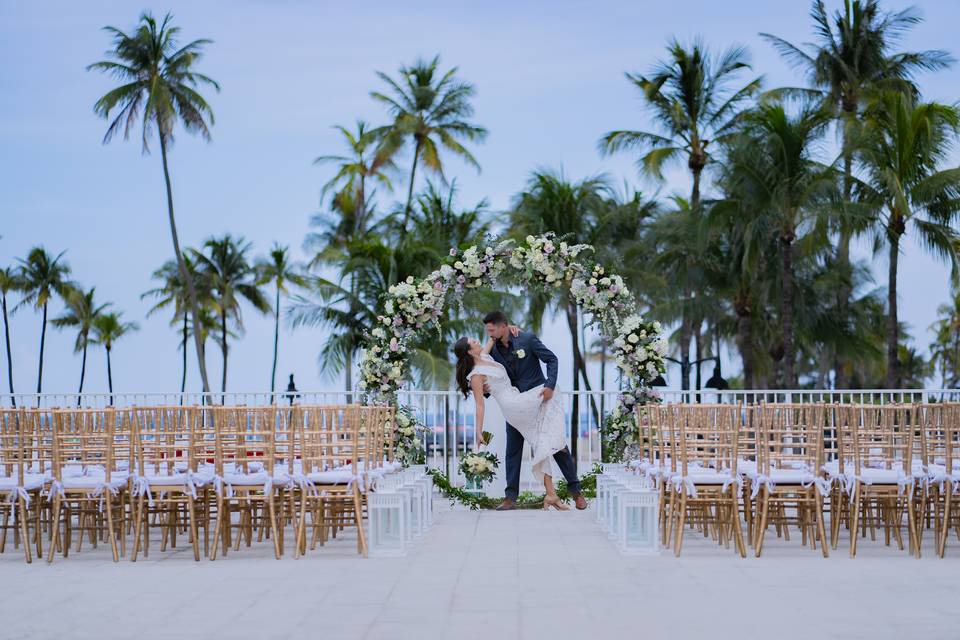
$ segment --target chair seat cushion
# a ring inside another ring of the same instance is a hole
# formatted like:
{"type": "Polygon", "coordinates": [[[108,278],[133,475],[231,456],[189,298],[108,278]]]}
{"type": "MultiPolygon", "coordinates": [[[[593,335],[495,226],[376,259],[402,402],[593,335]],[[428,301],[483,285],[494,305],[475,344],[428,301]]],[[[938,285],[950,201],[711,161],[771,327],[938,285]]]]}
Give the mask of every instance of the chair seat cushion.
{"type": "Polygon", "coordinates": [[[35,490],[43,488],[47,481],[46,475],[40,474],[25,474],[23,480],[22,485],[17,477],[0,477],[0,492],[8,492],[20,486],[22,486],[24,490],[29,491],[35,490]]]}
{"type": "Polygon", "coordinates": [[[177,473],[170,475],[149,473],[138,476],[140,480],[151,486],[181,486],[186,485],[191,481],[195,486],[198,481],[205,484],[205,477],[193,474],[189,475],[182,473],[177,473]]]}
{"type": "Polygon", "coordinates": [[[223,474],[223,481],[225,484],[239,486],[250,486],[263,485],[270,480],[270,475],[264,471],[246,474],[233,472],[223,474]]]}
{"type": "Polygon", "coordinates": [[[67,490],[72,489],[78,489],[94,491],[105,488],[115,491],[126,487],[128,483],[128,476],[122,472],[115,472],[111,474],[110,482],[107,482],[104,475],[95,475],[73,476],[64,477],[61,483],[62,487],[67,490]]]}
{"type": "Polygon", "coordinates": [[[357,479],[350,471],[336,470],[334,471],[328,471],[314,472],[307,474],[307,479],[314,484],[329,484],[333,485],[342,484],[349,484],[357,479]]]}
{"type": "Polygon", "coordinates": [[[858,476],[858,479],[866,484],[903,484],[908,481],[901,469],[882,469],[864,468],[858,476]]]}

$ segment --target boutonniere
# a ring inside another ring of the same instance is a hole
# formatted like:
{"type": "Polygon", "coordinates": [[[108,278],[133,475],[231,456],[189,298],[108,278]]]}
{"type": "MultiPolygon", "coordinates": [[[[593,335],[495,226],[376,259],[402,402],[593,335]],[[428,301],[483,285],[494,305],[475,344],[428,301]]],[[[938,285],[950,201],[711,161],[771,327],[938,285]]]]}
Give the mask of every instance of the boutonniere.
{"type": "Polygon", "coordinates": [[[515,350],[515,354],[518,359],[523,359],[525,356],[525,350],[521,349],[515,350]]]}

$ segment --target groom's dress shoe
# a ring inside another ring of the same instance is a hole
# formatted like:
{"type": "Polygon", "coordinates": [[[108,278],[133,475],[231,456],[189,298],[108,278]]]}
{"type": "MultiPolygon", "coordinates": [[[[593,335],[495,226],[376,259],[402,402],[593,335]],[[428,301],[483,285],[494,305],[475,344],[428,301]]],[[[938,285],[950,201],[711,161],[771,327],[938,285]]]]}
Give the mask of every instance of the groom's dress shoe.
{"type": "Polygon", "coordinates": [[[496,508],[497,511],[501,511],[514,510],[516,506],[514,501],[510,499],[504,499],[502,503],[496,508]]]}
{"type": "Polygon", "coordinates": [[[588,504],[586,500],[582,494],[577,494],[574,498],[576,508],[579,510],[583,510],[587,509],[588,504]]]}

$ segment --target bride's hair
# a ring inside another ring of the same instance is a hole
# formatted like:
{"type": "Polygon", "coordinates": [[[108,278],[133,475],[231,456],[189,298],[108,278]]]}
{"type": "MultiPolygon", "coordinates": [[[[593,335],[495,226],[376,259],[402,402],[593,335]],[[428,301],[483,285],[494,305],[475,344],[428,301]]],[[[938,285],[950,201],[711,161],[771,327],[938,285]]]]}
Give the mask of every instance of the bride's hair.
{"type": "Polygon", "coordinates": [[[453,350],[456,360],[456,381],[459,388],[465,398],[469,395],[470,387],[468,376],[474,367],[474,359],[470,352],[469,340],[465,337],[461,337],[454,345],[453,350]]]}

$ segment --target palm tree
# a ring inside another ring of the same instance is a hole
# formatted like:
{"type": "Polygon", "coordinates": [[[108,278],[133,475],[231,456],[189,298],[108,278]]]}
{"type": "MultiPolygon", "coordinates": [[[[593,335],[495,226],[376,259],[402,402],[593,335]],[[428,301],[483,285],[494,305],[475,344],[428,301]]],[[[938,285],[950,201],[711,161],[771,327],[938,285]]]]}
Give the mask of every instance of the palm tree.
{"type": "Polygon", "coordinates": [[[113,405],[113,394],[111,356],[113,346],[122,337],[139,329],[138,323],[122,321],[122,312],[107,312],[98,316],[92,325],[95,335],[94,342],[104,347],[106,352],[108,387],[110,395],[110,404],[113,405]]]}
{"type": "Polygon", "coordinates": [[[225,393],[226,389],[228,365],[228,320],[232,319],[238,330],[242,331],[243,327],[240,300],[245,299],[262,313],[268,313],[271,308],[258,283],[255,270],[248,260],[247,255],[253,245],[241,238],[234,238],[228,233],[219,238],[213,237],[207,240],[203,246],[207,253],[194,250],[192,256],[211,293],[212,307],[220,321],[220,344],[223,360],[221,393],[225,393]]]}
{"type": "Polygon", "coordinates": [[[42,312],[42,324],[39,357],[37,392],[38,396],[42,391],[43,362],[49,302],[55,294],[64,297],[70,286],[67,278],[70,272],[69,264],[61,261],[65,251],[53,257],[42,247],[38,246],[31,249],[25,260],[19,260],[20,266],[18,276],[24,296],[18,306],[30,305],[42,312]]]}
{"type": "Polygon", "coordinates": [[[824,241],[823,219],[831,189],[835,186],[833,170],[813,160],[816,143],[829,121],[830,114],[817,106],[806,106],[794,115],[789,114],[782,104],[763,104],[744,116],[743,143],[737,146],[738,151],[727,158],[734,190],[753,193],[758,200],[755,206],[770,218],[769,228],[776,233],[780,260],[779,315],[782,331],[783,383],[788,389],[796,386],[796,337],[794,323],[796,242],[801,241],[801,252],[809,245],[824,241]]]}
{"type": "Polygon", "coordinates": [[[404,66],[399,69],[400,80],[396,81],[383,72],[377,72],[378,77],[387,84],[391,95],[375,91],[370,96],[387,106],[394,120],[392,124],[377,129],[376,134],[385,138],[381,154],[388,156],[396,151],[407,138],[411,138],[414,146],[406,204],[401,232],[405,234],[412,208],[417,164],[422,162],[426,168],[443,177],[443,164],[440,158],[440,145],[478,170],[481,168],[472,154],[460,141],[484,141],[487,130],[468,121],[475,111],[470,101],[476,91],[473,85],[455,78],[458,67],[453,68],[440,76],[438,68],[441,59],[436,55],[430,62],[419,59],[410,67],[404,66]]]}
{"type": "Polygon", "coordinates": [[[953,291],[949,304],[944,304],[938,307],[937,312],[938,316],[937,320],[931,327],[935,333],[935,337],[930,349],[933,364],[938,366],[942,375],[942,387],[947,388],[957,388],[960,384],[960,293],[953,291]]]}
{"type": "MultiPolygon", "coordinates": [[[[171,320],[171,326],[181,325],[182,376],[181,381],[181,394],[185,391],[187,372],[188,350],[188,339],[191,334],[191,324],[188,309],[188,293],[176,260],[169,260],[152,274],[152,279],[159,281],[162,285],[149,290],[141,295],[141,299],[148,297],[156,298],[157,302],[147,313],[147,317],[173,305],[173,316],[171,320]]],[[[198,291],[198,298],[201,303],[201,325],[209,324],[205,321],[211,317],[208,311],[210,300],[210,294],[202,277],[197,271],[189,253],[183,256],[188,270],[198,291]]],[[[206,338],[202,337],[201,342],[205,343],[206,338]]]]}
{"type": "Polygon", "coordinates": [[[365,121],[358,120],[355,133],[340,125],[334,126],[341,134],[350,152],[349,156],[331,155],[321,155],[314,160],[315,165],[330,163],[338,165],[337,173],[325,184],[321,193],[321,198],[331,191],[335,192],[335,198],[348,197],[355,199],[354,213],[356,218],[355,225],[359,233],[363,233],[368,224],[370,210],[367,203],[373,194],[367,191],[368,181],[380,184],[391,190],[392,188],[388,173],[396,168],[389,153],[378,144],[382,139],[375,130],[370,129],[365,121]]]}
{"type": "Polygon", "coordinates": [[[11,267],[5,267],[0,270],[0,302],[2,305],[8,377],[8,387],[12,406],[16,406],[13,378],[11,344],[9,325],[9,316],[7,300],[7,294],[11,292],[18,291],[22,288],[22,284],[19,278],[19,274],[11,267]]]}
{"type": "Polygon", "coordinates": [[[289,254],[289,248],[275,243],[270,252],[268,259],[262,259],[258,261],[255,267],[259,275],[259,283],[264,284],[271,283],[275,284],[275,302],[274,306],[275,320],[275,328],[270,390],[272,395],[275,390],[275,377],[277,365],[280,320],[281,294],[290,295],[289,285],[300,287],[306,286],[306,280],[299,265],[291,260],[289,254]]]}
{"type": "Polygon", "coordinates": [[[866,121],[859,157],[866,174],[864,182],[865,199],[879,208],[875,247],[886,240],[889,251],[887,294],[887,387],[898,388],[901,382],[899,367],[900,346],[897,301],[897,275],[901,239],[910,226],[917,232],[919,242],[936,256],[950,261],[954,280],[958,278],[957,244],[960,238],[952,226],[960,210],[960,168],[940,170],[940,166],[949,159],[955,137],[960,131],[960,110],[956,107],[933,102],[916,102],[907,94],[888,92],[871,102],[865,110],[866,121]]]}
{"type": "MultiPolygon", "coordinates": [[[[953,63],[950,53],[940,50],[895,53],[890,51],[907,31],[922,20],[913,7],[897,12],[882,12],[878,0],[844,0],[843,9],[829,16],[822,0],[813,0],[810,12],[817,42],[805,45],[805,50],[779,37],[765,33],[759,34],[772,43],[785,59],[801,71],[817,95],[834,112],[842,137],[844,202],[852,202],[854,182],[853,166],[855,130],[861,119],[861,108],[865,97],[880,88],[896,89],[911,93],[915,91],[911,81],[916,72],[944,69],[953,63]]],[[[850,242],[857,229],[841,225],[834,260],[842,278],[836,289],[837,307],[841,324],[847,321],[852,285],[850,281],[850,242]]],[[[836,365],[837,384],[840,388],[846,386],[843,361],[836,365]]],[[[796,93],[792,88],[785,91],[796,93]]]]}
{"type": "MultiPolygon", "coordinates": [[[[188,133],[198,133],[206,140],[211,140],[208,125],[214,122],[212,110],[198,90],[201,86],[209,86],[219,92],[219,85],[212,79],[193,70],[210,40],[197,39],[180,48],[178,43],[179,27],[171,25],[172,17],[168,12],[159,24],[149,12],[143,12],[135,32],[128,34],[112,26],[104,27],[112,35],[114,48],[108,54],[112,59],[94,63],[87,69],[102,71],[119,79],[122,84],[101,97],[94,106],[94,112],[107,120],[116,108],[118,113],[109,126],[103,140],[106,145],[121,129],[125,140],[142,116],[141,143],[144,154],[149,151],[148,140],[155,131],[159,139],[166,190],[168,216],[174,251],[181,277],[187,289],[187,305],[195,326],[199,326],[200,311],[196,289],[180,248],[174,213],[171,180],[168,165],[168,146],[174,142],[174,128],[178,121],[188,133]]],[[[210,392],[204,354],[199,334],[195,333],[195,344],[204,392],[210,392]]]]}
{"type": "MultiPolygon", "coordinates": [[[[706,49],[699,39],[687,47],[673,39],[668,46],[669,59],[656,63],[649,76],[627,73],[626,78],[639,88],[647,105],[652,111],[661,131],[615,130],[604,135],[598,144],[601,154],[605,155],[627,150],[638,150],[643,154],[638,163],[643,173],[662,181],[664,165],[684,158],[693,179],[689,205],[694,212],[701,212],[701,176],[710,159],[710,146],[719,144],[732,133],[740,105],[757,91],[762,83],[760,78],[754,79],[735,91],[728,88],[738,75],[750,68],[744,47],[732,47],[717,56],[706,49]]],[[[680,339],[682,389],[689,389],[689,349],[693,328],[693,319],[685,317],[681,320],[680,339]]],[[[681,291],[683,298],[692,297],[693,291],[681,291]]]]}
{"type": "Polygon", "coordinates": [[[76,353],[82,353],[82,359],[80,379],[78,391],[77,405],[80,407],[85,375],[87,356],[87,349],[90,341],[89,337],[94,324],[111,304],[107,303],[98,306],[94,301],[95,287],[85,293],[79,289],[70,289],[65,296],[66,309],[64,313],[52,321],[53,325],[58,328],[75,327],[77,332],[74,348],[76,353]]]}

